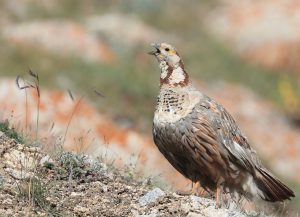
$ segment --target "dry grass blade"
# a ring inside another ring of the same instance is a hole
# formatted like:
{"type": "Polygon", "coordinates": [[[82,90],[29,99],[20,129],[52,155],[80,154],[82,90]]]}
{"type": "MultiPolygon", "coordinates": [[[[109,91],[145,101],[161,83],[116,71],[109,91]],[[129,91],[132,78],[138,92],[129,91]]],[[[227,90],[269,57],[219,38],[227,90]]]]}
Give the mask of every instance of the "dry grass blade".
{"type": "Polygon", "coordinates": [[[53,122],[49,130],[50,131],[52,131],[55,125],[55,123],[53,122]]]}
{"type": "Polygon", "coordinates": [[[28,72],[29,74],[29,75],[37,79],[38,81],[38,74],[33,72],[30,68],[28,72]]]}
{"type": "Polygon", "coordinates": [[[27,88],[35,88],[35,86],[34,86],[23,79],[22,78],[23,82],[23,85],[20,84],[20,82],[21,76],[19,75],[17,76],[15,81],[18,88],[18,89],[23,90],[24,88],[25,92],[25,107],[26,109],[25,114],[26,112],[25,118],[26,116],[25,123],[25,127],[27,133],[28,121],[28,103],[27,88]]]}
{"type": "Polygon", "coordinates": [[[36,140],[38,140],[39,123],[40,104],[40,100],[41,96],[40,91],[40,84],[39,77],[38,73],[33,72],[30,68],[28,72],[28,73],[32,78],[33,76],[34,82],[35,85],[29,85],[29,86],[34,88],[36,90],[38,98],[37,99],[37,109],[36,126],[36,140]]]}
{"type": "Polygon", "coordinates": [[[69,96],[74,103],[75,99],[75,98],[72,93],[70,89],[67,89],[67,91],[69,95],[69,96]]]}
{"type": "Polygon", "coordinates": [[[104,95],[100,92],[97,90],[95,89],[93,90],[96,95],[100,97],[104,97],[104,95]]]}
{"type": "Polygon", "coordinates": [[[16,78],[16,84],[18,88],[18,89],[23,90],[21,89],[32,88],[35,86],[28,84],[30,85],[25,85],[21,86],[20,83],[21,76],[19,74],[16,78]]]}
{"type": "Polygon", "coordinates": [[[68,133],[69,128],[74,115],[79,107],[80,104],[83,98],[83,96],[81,96],[75,105],[70,117],[67,125],[63,140],[62,145],[63,146],[65,142],[66,138],[66,137],[68,133]]]}
{"type": "Polygon", "coordinates": [[[37,84],[36,87],[35,86],[39,99],[40,97],[40,91],[39,84],[37,84]]]}

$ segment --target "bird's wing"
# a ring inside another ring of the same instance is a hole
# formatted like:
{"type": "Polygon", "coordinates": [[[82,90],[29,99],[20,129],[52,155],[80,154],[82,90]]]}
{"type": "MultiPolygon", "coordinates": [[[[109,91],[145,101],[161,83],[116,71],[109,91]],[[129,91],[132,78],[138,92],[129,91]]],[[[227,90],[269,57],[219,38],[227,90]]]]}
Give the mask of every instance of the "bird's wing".
{"type": "Polygon", "coordinates": [[[218,170],[215,168],[223,167],[225,171],[227,165],[226,160],[226,156],[227,151],[218,144],[217,135],[207,120],[199,118],[195,109],[190,114],[173,123],[159,124],[154,124],[153,129],[154,142],[161,152],[176,169],[190,179],[196,181],[200,176],[202,181],[206,176],[215,179],[218,175],[218,170]]]}
{"type": "Polygon", "coordinates": [[[190,149],[189,153],[195,160],[199,160],[210,170],[214,170],[213,167],[218,166],[223,167],[224,170],[228,165],[228,156],[226,149],[222,147],[218,139],[218,135],[212,126],[209,119],[208,119],[197,111],[195,109],[189,117],[189,121],[185,121],[185,124],[182,124],[180,127],[182,134],[182,140],[181,138],[182,143],[186,149],[190,149]],[[185,133],[181,129],[185,127],[185,133]]]}
{"type": "Polygon", "coordinates": [[[254,150],[250,146],[246,137],[244,136],[231,115],[227,112],[225,108],[210,98],[206,96],[198,103],[198,110],[200,110],[199,114],[208,122],[209,127],[210,133],[214,133],[219,146],[224,147],[227,151],[229,153],[229,157],[233,159],[235,163],[239,164],[241,166],[247,170],[253,170],[255,164],[259,164],[259,161],[254,150]]]}

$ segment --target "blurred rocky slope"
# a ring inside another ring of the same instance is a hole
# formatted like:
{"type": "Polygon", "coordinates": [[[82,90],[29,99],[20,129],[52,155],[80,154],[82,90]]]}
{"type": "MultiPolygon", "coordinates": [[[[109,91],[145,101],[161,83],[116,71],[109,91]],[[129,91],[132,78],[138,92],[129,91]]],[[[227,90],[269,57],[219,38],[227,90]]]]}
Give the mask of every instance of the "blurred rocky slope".
{"type": "MultiPolygon", "coordinates": [[[[139,101],[153,89],[154,76],[150,74],[148,84],[140,86],[147,88],[143,94],[139,89],[138,83],[133,85],[128,84],[130,76],[140,79],[144,79],[141,71],[148,75],[153,64],[145,57],[144,49],[152,41],[167,41],[177,45],[191,65],[191,71],[197,74],[197,78],[221,79],[232,80],[250,85],[253,89],[280,104],[291,119],[296,121],[300,120],[300,103],[298,51],[299,3],[293,0],[286,1],[282,0],[260,2],[252,1],[211,1],[213,3],[192,1],[188,4],[181,3],[173,4],[169,1],[162,3],[158,1],[151,3],[147,0],[142,3],[132,0],[126,5],[119,1],[112,3],[104,1],[99,2],[92,0],[85,2],[65,0],[61,2],[44,0],[14,1],[5,0],[1,3],[0,28],[0,42],[8,53],[3,51],[0,55],[4,57],[2,71],[15,67],[10,61],[15,58],[22,60],[17,64],[24,67],[29,62],[36,62],[35,52],[38,57],[42,55],[44,59],[56,57],[63,62],[68,62],[65,58],[79,58],[82,62],[87,64],[95,62],[115,68],[128,78],[122,78],[122,85],[131,87],[133,94],[141,94],[139,101]],[[245,65],[242,61],[230,55],[240,55],[251,62],[254,66],[245,65]],[[233,54],[223,49],[228,49],[237,51],[233,54]],[[256,62],[262,65],[263,69],[255,66],[256,62]],[[221,45],[216,40],[226,44],[225,48],[221,45]],[[182,6],[186,8],[185,13],[180,10],[182,6]],[[172,17],[173,12],[178,14],[177,18],[172,17]],[[190,20],[200,21],[196,26],[194,22],[190,20]],[[271,72],[277,75],[267,75],[271,72]],[[207,29],[213,30],[208,33],[207,29]]],[[[55,69],[45,60],[37,65],[49,70],[48,74],[55,69]]],[[[66,67],[64,63],[60,63],[61,67],[66,67]]],[[[145,105],[144,110],[150,107],[145,105]]],[[[150,113],[150,109],[145,112],[150,113]]]]}
{"type": "Polygon", "coordinates": [[[208,25],[220,39],[230,43],[239,55],[255,63],[261,64],[272,69],[281,69],[283,74],[289,72],[295,75],[295,81],[282,80],[279,85],[280,95],[283,99],[285,109],[290,116],[296,120],[300,120],[300,64],[299,60],[300,56],[300,2],[296,0],[286,0],[246,1],[230,0],[232,1],[222,1],[221,6],[212,11],[208,19],[208,25]]]}
{"type": "Polygon", "coordinates": [[[224,3],[212,13],[210,21],[214,23],[210,26],[224,39],[229,39],[237,50],[241,54],[252,60],[273,68],[283,67],[290,68],[299,76],[300,65],[298,60],[300,53],[299,45],[300,39],[300,32],[299,28],[300,24],[300,3],[296,0],[286,0],[246,1],[231,0],[222,2],[224,3]]]}
{"type": "MultiPolygon", "coordinates": [[[[133,164],[139,169],[150,171],[149,175],[160,175],[165,181],[178,187],[183,186],[188,182],[173,170],[159,152],[154,144],[150,135],[144,135],[133,129],[123,128],[115,123],[107,116],[98,112],[89,101],[77,99],[73,102],[67,92],[41,90],[38,133],[40,139],[46,143],[49,148],[62,144],[65,149],[89,154],[95,157],[100,156],[113,160],[119,166],[125,163],[133,164]]],[[[300,160],[299,151],[300,138],[299,129],[290,124],[286,118],[270,104],[249,90],[241,86],[222,84],[218,84],[209,88],[201,88],[208,94],[224,105],[235,118],[258,152],[273,170],[282,176],[300,182],[300,160]]],[[[19,90],[13,80],[3,80],[0,84],[1,91],[0,98],[2,102],[0,106],[2,120],[8,120],[15,127],[23,130],[24,135],[32,135],[36,132],[37,102],[38,98],[34,89],[19,90]]]]}

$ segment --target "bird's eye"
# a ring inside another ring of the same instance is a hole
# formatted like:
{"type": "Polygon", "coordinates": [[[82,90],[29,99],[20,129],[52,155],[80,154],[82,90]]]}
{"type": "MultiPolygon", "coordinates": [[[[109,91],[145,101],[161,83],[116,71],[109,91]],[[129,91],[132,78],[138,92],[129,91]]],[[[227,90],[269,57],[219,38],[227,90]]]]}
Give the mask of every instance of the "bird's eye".
{"type": "Polygon", "coordinates": [[[170,49],[169,48],[165,48],[165,51],[169,51],[170,49]]]}

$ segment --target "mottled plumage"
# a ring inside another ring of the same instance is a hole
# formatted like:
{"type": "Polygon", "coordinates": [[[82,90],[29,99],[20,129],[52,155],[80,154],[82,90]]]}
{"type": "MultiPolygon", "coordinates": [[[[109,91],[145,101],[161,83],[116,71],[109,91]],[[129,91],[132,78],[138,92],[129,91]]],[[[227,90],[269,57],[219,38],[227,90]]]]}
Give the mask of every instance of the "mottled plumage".
{"type": "Polygon", "coordinates": [[[226,192],[237,192],[250,199],[254,197],[262,198],[267,201],[282,201],[294,196],[293,192],[266,169],[261,164],[255,152],[250,146],[248,141],[238,127],[231,115],[219,104],[199,91],[193,88],[189,81],[189,77],[185,70],[182,62],[176,50],[170,45],[163,43],[161,44],[152,44],[157,50],[149,54],[155,55],[159,62],[161,70],[160,86],[160,90],[153,122],[153,133],[154,141],[160,151],[176,170],[194,182],[200,182],[202,187],[208,190],[215,190],[220,187],[226,192]]]}

